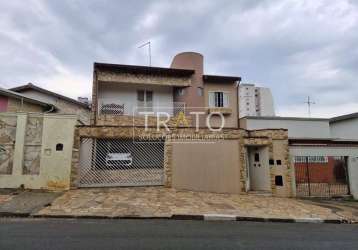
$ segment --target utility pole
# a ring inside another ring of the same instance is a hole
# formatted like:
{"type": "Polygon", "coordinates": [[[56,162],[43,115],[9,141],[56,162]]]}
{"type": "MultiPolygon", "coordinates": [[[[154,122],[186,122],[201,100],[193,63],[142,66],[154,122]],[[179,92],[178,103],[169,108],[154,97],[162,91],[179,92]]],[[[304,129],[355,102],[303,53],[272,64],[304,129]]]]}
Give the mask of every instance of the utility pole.
{"type": "Polygon", "coordinates": [[[151,66],[151,41],[149,41],[139,46],[138,48],[142,48],[143,47],[148,46],[148,50],[149,62],[149,66],[151,66]]]}
{"type": "Polygon", "coordinates": [[[307,101],[305,103],[307,104],[308,108],[308,114],[310,118],[311,116],[311,105],[316,104],[315,102],[311,101],[310,96],[308,96],[307,101]]]}

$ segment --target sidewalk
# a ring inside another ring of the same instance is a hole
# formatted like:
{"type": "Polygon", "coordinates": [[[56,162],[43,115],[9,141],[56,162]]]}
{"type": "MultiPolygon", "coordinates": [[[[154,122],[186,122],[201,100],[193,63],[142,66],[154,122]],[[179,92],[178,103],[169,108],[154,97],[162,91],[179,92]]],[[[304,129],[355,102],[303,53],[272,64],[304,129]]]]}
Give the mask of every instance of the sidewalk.
{"type": "Polygon", "coordinates": [[[36,213],[35,216],[54,217],[106,217],[113,218],[120,217],[179,218],[182,216],[200,216],[213,219],[254,218],[268,219],[272,221],[276,219],[304,221],[345,220],[351,221],[357,219],[345,214],[345,216],[339,215],[329,208],[310,203],[297,199],[270,197],[255,195],[240,195],[218,194],[187,191],[181,191],[160,187],[132,187],[130,188],[98,188],[70,190],[54,201],[51,206],[45,208],[36,213]]]}
{"type": "Polygon", "coordinates": [[[44,207],[48,205],[54,200],[59,197],[62,193],[49,192],[41,191],[13,191],[5,192],[3,189],[0,194],[0,216],[9,216],[26,217],[36,213],[44,207]]]}

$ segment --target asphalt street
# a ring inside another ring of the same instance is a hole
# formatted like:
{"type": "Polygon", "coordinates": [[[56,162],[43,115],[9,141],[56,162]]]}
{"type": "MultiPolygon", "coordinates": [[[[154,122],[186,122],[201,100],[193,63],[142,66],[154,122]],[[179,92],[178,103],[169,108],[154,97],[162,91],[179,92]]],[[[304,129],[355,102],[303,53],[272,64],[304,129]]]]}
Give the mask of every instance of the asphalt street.
{"type": "Polygon", "coordinates": [[[192,221],[170,220],[140,220],[70,219],[14,219],[0,218],[0,249],[81,249],[264,249],[358,249],[358,224],[320,224],[298,223],[270,223],[221,221],[192,221]]]}

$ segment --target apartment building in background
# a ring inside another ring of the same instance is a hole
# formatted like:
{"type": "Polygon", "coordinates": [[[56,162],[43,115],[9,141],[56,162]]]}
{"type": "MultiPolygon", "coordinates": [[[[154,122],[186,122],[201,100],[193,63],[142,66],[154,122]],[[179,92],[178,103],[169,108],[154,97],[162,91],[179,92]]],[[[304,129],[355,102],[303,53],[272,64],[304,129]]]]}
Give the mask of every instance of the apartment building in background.
{"type": "Polygon", "coordinates": [[[274,105],[273,97],[270,89],[263,87],[257,87],[253,84],[246,83],[242,83],[239,88],[239,114],[240,118],[247,116],[275,116],[274,105]]]}

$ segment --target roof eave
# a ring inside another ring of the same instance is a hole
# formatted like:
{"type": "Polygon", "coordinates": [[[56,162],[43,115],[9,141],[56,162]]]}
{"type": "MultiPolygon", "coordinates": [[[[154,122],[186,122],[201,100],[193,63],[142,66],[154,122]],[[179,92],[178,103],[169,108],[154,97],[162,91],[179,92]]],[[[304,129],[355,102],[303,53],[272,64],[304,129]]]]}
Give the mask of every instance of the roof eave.
{"type": "Polygon", "coordinates": [[[33,90],[49,95],[57,97],[72,103],[76,105],[82,106],[84,108],[90,109],[88,105],[84,103],[77,101],[73,99],[56,93],[42,88],[34,85],[34,84],[29,83],[29,84],[24,85],[8,89],[15,92],[19,92],[29,90],[33,90]]]}
{"type": "Polygon", "coordinates": [[[235,76],[231,76],[213,75],[203,75],[203,81],[209,83],[236,83],[241,81],[241,77],[235,76]]]}
{"type": "Polygon", "coordinates": [[[94,65],[94,70],[107,71],[122,73],[142,74],[161,75],[166,75],[176,77],[189,77],[195,73],[195,71],[190,69],[167,68],[159,67],[144,66],[136,65],[111,64],[107,63],[103,63],[95,62],[94,65]]]}

